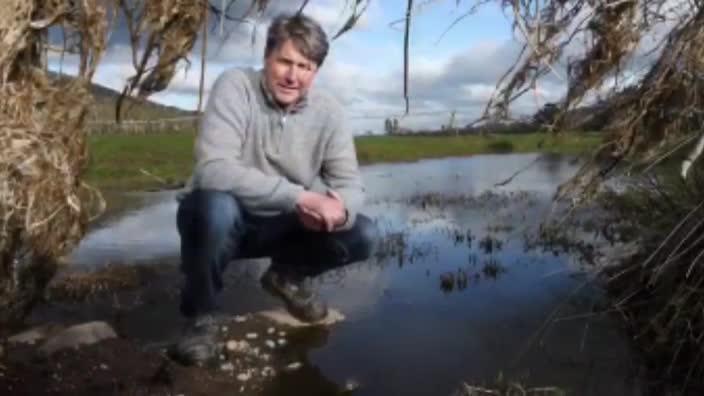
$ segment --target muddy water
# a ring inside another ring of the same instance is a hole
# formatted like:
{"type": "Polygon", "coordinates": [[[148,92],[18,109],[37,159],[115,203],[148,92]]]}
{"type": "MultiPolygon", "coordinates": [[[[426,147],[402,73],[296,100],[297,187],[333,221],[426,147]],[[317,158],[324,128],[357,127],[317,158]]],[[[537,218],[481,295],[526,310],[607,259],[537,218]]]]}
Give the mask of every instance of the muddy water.
{"type": "MultiPolygon", "coordinates": [[[[322,276],[319,283],[322,294],[348,317],[344,322],[330,329],[306,330],[299,334],[291,352],[304,362],[304,369],[279,376],[263,393],[269,395],[304,394],[338,394],[348,384],[360,385],[354,395],[449,395],[462,382],[491,385],[501,372],[504,378],[536,386],[556,386],[578,395],[639,395],[635,361],[616,322],[606,316],[585,314],[600,300],[599,292],[570,255],[526,248],[526,239],[535,234],[538,223],[551,211],[549,200],[557,185],[575,172],[579,163],[567,157],[528,155],[489,155],[367,167],[363,170],[369,198],[365,211],[375,219],[385,235],[385,247],[374,258],[322,276]],[[494,186],[529,164],[528,168],[504,186],[494,186]]],[[[79,270],[112,263],[178,262],[178,238],[174,224],[176,203],[173,192],[143,195],[137,194],[108,198],[118,207],[97,224],[70,258],[79,270]]],[[[121,320],[123,333],[148,343],[162,341],[178,334],[179,318],[176,310],[178,274],[175,268],[164,275],[163,289],[138,290],[121,320]]],[[[259,289],[256,278],[267,267],[266,259],[237,263],[230,268],[224,300],[228,312],[239,313],[269,307],[277,303],[259,289]]],[[[59,313],[77,318],[94,318],[101,309],[87,312],[76,309],[59,313]]]]}

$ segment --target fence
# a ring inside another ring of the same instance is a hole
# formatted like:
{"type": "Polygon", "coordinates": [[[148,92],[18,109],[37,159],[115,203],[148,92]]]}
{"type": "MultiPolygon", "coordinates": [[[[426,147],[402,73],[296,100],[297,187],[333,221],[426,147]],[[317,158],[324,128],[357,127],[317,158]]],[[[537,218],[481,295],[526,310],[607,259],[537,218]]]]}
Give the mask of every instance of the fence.
{"type": "MultiPolygon", "coordinates": [[[[88,133],[92,135],[114,134],[135,135],[173,133],[196,132],[198,124],[199,116],[191,115],[185,116],[154,119],[134,120],[123,120],[119,124],[112,120],[91,120],[87,122],[88,133]]],[[[416,118],[434,118],[431,123],[435,129],[448,130],[462,129],[462,121],[467,122],[470,118],[468,113],[452,111],[422,111],[414,113],[397,115],[361,113],[349,115],[348,120],[368,120],[374,122],[375,129],[390,134],[402,134],[414,132],[410,129],[399,125],[399,120],[408,120],[416,118]],[[382,129],[387,121],[393,126],[382,129]]]]}
{"type": "Polygon", "coordinates": [[[89,135],[117,134],[132,135],[171,133],[194,132],[197,130],[198,116],[185,116],[151,120],[122,120],[119,124],[114,121],[106,121],[90,120],[86,124],[89,135]]]}

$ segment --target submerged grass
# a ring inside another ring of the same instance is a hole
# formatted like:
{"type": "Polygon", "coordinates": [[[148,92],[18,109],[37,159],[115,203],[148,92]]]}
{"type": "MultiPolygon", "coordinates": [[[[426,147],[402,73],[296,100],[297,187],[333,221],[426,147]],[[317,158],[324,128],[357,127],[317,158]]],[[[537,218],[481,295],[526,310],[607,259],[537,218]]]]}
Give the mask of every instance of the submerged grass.
{"type": "MultiPolygon", "coordinates": [[[[173,186],[187,179],[193,167],[193,148],[194,135],[189,133],[158,134],[129,136],[121,135],[92,135],[89,140],[91,159],[86,175],[88,182],[100,188],[140,190],[173,186]]],[[[403,162],[423,159],[491,153],[550,152],[569,154],[580,154],[591,150],[599,143],[600,135],[596,133],[569,133],[556,137],[541,133],[476,136],[365,136],[356,139],[359,161],[363,164],[386,162],[403,162]]]]}
{"type": "Polygon", "coordinates": [[[625,318],[636,344],[643,351],[652,379],[649,394],[671,394],[672,388],[681,394],[703,394],[704,390],[704,288],[704,236],[704,172],[700,166],[694,167],[688,181],[683,181],[669,164],[665,164],[665,169],[657,169],[622,193],[606,193],[600,198],[613,219],[606,219],[605,234],[613,242],[636,246],[625,254],[610,259],[614,265],[603,270],[607,288],[614,300],[614,308],[625,318]]]}

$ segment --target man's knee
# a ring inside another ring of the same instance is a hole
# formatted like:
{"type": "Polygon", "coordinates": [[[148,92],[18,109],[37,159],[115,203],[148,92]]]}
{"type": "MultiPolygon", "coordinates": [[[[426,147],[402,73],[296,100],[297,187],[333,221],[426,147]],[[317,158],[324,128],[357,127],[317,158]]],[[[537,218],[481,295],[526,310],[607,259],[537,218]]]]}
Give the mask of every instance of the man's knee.
{"type": "Polygon", "coordinates": [[[226,192],[214,190],[194,190],[184,197],[180,203],[177,216],[177,221],[179,230],[182,234],[187,229],[193,230],[204,236],[207,235],[212,236],[213,233],[225,233],[231,230],[232,228],[241,226],[242,220],[242,214],[240,206],[235,197],[226,192]]]}

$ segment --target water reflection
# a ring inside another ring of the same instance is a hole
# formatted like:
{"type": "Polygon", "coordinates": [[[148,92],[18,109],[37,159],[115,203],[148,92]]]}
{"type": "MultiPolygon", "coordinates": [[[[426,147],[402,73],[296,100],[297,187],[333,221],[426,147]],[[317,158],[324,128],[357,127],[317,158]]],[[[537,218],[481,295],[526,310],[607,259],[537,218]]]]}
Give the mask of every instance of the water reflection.
{"type": "Polygon", "coordinates": [[[177,209],[176,192],[165,192],[164,193],[136,194],[125,196],[108,196],[109,204],[116,202],[117,208],[111,207],[105,217],[100,219],[100,223],[92,225],[92,231],[87,234],[69,258],[72,263],[81,266],[98,266],[114,263],[133,263],[176,258],[179,251],[179,238],[175,223],[175,214],[177,209]]]}
{"type": "Polygon", "coordinates": [[[270,396],[291,394],[292,390],[305,390],[305,395],[338,395],[343,393],[344,387],[335,383],[326,377],[322,368],[311,362],[310,352],[325,346],[329,342],[330,329],[323,327],[314,327],[293,334],[287,347],[280,351],[280,358],[285,361],[297,362],[301,363],[301,368],[295,371],[284,371],[271,382],[267,383],[261,395],[270,396]]]}

